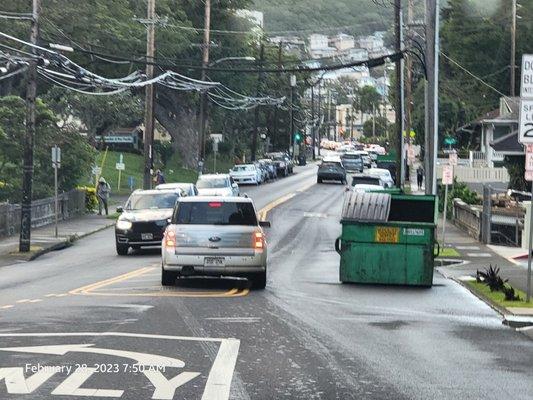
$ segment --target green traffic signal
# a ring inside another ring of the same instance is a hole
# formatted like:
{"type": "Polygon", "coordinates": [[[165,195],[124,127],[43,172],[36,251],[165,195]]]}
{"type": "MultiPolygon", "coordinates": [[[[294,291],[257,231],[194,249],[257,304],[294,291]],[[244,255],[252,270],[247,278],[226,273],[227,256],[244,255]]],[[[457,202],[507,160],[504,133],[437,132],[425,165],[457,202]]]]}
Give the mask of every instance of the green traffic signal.
{"type": "Polygon", "coordinates": [[[298,132],[297,131],[294,135],[295,144],[296,143],[300,143],[300,142],[302,138],[301,134],[298,132]]]}

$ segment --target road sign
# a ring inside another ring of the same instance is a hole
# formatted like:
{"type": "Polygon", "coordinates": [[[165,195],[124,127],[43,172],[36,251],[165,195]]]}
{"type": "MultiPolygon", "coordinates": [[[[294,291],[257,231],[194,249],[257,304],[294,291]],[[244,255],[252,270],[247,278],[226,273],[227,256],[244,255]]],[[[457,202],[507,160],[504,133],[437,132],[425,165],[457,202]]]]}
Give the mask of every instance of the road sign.
{"type": "Polygon", "coordinates": [[[445,137],[444,139],[444,143],[447,145],[452,145],[456,143],[456,139],[452,137],[445,137]]]}
{"type": "Polygon", "coordinates": [[[522,58],[521,81],[521,98],[533,98],[533,54],[524,54],[522,58]]]}
{"type": "Polygon", "coordinates": [[[525,180],[528,181],[533,182],[533,171],[525,171],[525,180]]]}
{"type": "Polygon", "coordinates": [[[54,146],[53,148],[52,146],[51,153],[52,163],[54,168],[60,168],[61,160],[61,151],[60,147],[56,146],[54,146]]]}
{"type": "Polygon", "coordinates": [[[453,184],[453,166],[449,165],[443,165],[443,169],[442,184],[445,185],[449,185],[453,184]]]}
{"type": "Polygon", "coordinates": [[[101,175],[102,170],[101,167],[95,166],[94,165],[91,169],[92,175],[98,176],[101,175]]]}
{"type": "Polygon", "coordinates": [[[125,165],[126,164],[122,163],[118,162],[120,163],[116,163],[116,169],[120,171],[125,170],[125,165]]]}
{"type": "Polygon", "coordinates": [[[449,165],[456,166],[458,165],[458,156],[456,152],[453,152],[449,154],[449,165]]]}
{"type": "Polygon", "coordinates": [[[520,104],[519,132],[519,141],[522,143],[533,143],[533,99],[521,99],[520,104]]]}

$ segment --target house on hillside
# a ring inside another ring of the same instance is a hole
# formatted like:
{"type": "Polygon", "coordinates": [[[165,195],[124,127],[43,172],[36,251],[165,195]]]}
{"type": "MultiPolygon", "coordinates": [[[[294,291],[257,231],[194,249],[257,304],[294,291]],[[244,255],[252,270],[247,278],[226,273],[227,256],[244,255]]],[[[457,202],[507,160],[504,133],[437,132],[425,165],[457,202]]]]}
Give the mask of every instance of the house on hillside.
{"type": "Polygon", "coordinates": [[[519,142],[518,137],[519,111],[520,98],[516,97],[511,98],[507,97],[501,97],[499,108],[486,113],[470,123],[459,128],[458,133],[465,132],[472,135],[476,142],[478,148],[476,151],[472,151],[470,156],[472,165],[477,166],[484,166],[488,167],[501,166],[505,156],[525,155],[524,148],[519,142]]]}

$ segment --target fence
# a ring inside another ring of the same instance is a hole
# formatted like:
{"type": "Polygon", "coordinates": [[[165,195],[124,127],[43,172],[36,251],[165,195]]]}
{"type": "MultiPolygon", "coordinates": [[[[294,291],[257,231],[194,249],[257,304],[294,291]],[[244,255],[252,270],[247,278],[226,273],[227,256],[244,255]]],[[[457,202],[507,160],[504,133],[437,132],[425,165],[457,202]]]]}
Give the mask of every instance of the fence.
{"type": "MultiPolygon", "coordinates": [[[[506,168],[482,168],[470,167],[458,165],[454,167],[454,175],[459,182],[472,183],[506,182],[509,182],[509,175],[506,168]]],[[[442,165],[437,165],[437,176],[438,178],[442,177],[442,165]]]]}
{"type": "Polygon", "coordinates": [[[468,235],[478,240],[482,239],[481,238],[481,217],[482,211],[478,208],[469,205],[465,203],[459,199],[454,199],[453,204],[453,223],[461,229],[468,233],[468,235]]]}
{"type": "MultiPolygon", "coordinates": [[[[65,220],[84,213],[85,209],[85,192],[76,189],[59,195],[59,205],[58,216],[59,220],[65,220]]],[[[21,208],[19,204],[2,203],[0,206],[0,237],[9,236],[16,234],[20,231],[21,208]]],[[[32,227],[38,227],[53,223],[55,214],[54,197],[38,200],[32,202],[32,227]]]]}

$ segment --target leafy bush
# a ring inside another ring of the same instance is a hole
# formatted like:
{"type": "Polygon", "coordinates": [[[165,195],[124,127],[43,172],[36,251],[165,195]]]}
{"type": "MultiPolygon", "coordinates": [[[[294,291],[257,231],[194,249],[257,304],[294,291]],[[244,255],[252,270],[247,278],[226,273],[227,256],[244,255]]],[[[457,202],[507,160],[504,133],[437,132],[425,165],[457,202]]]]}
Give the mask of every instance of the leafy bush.
{"type": "Polygon", "coordinates": [[[515,292],[514,288],[511,286],[504,285],[503,289],[502,289],[505,296],[505,300],[508,301],[519,301],[521,300],[520,296],[516,295],[515,292]]]}
{"type": "Polygon", "coordinates": [[[478,282],[482,282],[486,284],[490,288],[491,292],[498,291],[502,291],[505,286],[506,280],[504,281],[499,275],[499,268],[495,267],[493,268],[490,264],[489,268],[482,272],[478,270],[476,273],[476,278],[478,282]]]}
{"type": "MultiPolygon", "coordinates": [[[[481,204],[482,200],[476,192],[469,189],[467,185],[454,179],[454,182],[452,186],[448,188],[448,201],[447,218],[451,217],[453,211],[451,205],[454,198],[458,198],[467,204],[473,205],[474,204],[481,204]]],[[[444,203],[445,187],[440,183],[438,187],[439,207],[439,212],[443,212],[444,207],[444,203]]]]}
{"type": "Polygon", "coordinates": [[[95,211],[98,207],[98,200],[96,194],[96,190],[94,187],[90,187],[84,186],[86,187],[78,187],[77,189],[84,191],[85,195],[85,203],[86,211],[91,213],[95,211]]]}

